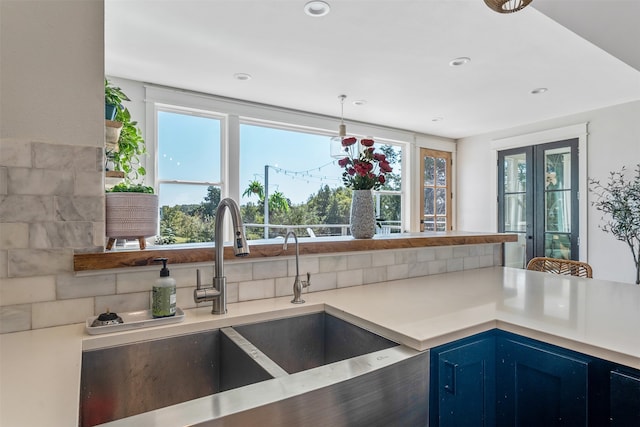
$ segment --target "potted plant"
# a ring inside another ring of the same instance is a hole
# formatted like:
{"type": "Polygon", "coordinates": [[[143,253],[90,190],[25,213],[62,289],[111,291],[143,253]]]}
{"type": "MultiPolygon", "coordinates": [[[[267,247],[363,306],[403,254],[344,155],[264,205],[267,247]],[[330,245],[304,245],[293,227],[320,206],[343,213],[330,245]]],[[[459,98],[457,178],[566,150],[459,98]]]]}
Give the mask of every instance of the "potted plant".
{"type": "Polygon", "coordinates": [[[146,238],[157,235],[158,219],[158,198],[152,187],[138,184],[122,183],[116,185],[106,192],[106,235],[108,239],[106,249],[111,250],[117,239],[137,239],[142,250],[146,248],[146,238]]]}
{"type": "Polygon", "coordinates": [[[626,242],[632,253],[636,269],[636,284],[640,284],[640,163],[635,168],[635,176],[628,180],[625,176],[625,166],[619,171],[610,172],[608,183],[602,185],[599,180],[590,179],[590,191],[596,194],[596,199],[592,204],[597,210],[610,217],[600,228],[605,232],[613,234],[618,240],[626,242]]]}
{"type": "Polygon", "coordinates": [[[123,92],[120,87],[113,86],[105,77],[105,119],[111,121],[115,120],[116,114],[118,109],[123,109],[123,101],[131,101],[123,92]]]}
{"type": "Polygon", "coordinates": [[[118,110],[124,110],[123,101],[129,101],[129,99],[122,91],[119,87],[114,86],[105,78],[105,142],[108,151],[118,151],[118,142],[123,125],[122,121],[117,121],[116,118],[118,110]]]}
{"type": "MultiPolygon", "coordinates": [[[[139,182],[146,174],[146,170],[141,162],[140,157],[146,153],[146,145],[136,121],[132,120],[129,110],[120,103],[116,108],[115,120],[122,123],[122,128],[119,136],[117,149],[107,149],[106,154],[107,158],[113,165],[114,170],[122,172],[124,177],[122,182],[107,190],[106,197],[106,235],[108,239],[106,249],[110,250],[117,239],[138,239],[141,249],[145,249],[146,245],[145,238],[157,235],[158,224],[158,197],[154,194],[154,189],[139,182]]],[[[114,88],[115,98],[124,101],[131,101],[119,88],[114,88]]],[[[105,88],[113,88],[105,79],[105,88]]],[[[105,89],[105,101],[107,98],[107,89],[105,89]]]]}

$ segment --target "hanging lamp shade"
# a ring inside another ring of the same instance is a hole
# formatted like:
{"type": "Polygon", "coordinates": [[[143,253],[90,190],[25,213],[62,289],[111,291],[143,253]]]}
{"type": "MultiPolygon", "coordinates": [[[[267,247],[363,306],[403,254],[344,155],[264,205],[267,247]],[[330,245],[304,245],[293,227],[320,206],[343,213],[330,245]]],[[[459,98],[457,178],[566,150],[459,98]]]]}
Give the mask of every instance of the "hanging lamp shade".
{"type": "Polygon", "coordinates": [[[344,101],[347,96],[345,95],[341,95],[337,98],[339,98],[341,103],[341,121],[338,130],[338,135],[331,138],[330,141],[330,156],[333,158],[341,158],[345,156],[344,149],[342,146],[342,139],[346,137],[346,125],[344,122],[344,101]]]}
{"type": "Polygon", "coordinates": [[[524,8],[532,2],[532,0],[484,0],[485,4],[490,8],[495,11],[499,13],[511,13],[516,12],[524,8]]]}

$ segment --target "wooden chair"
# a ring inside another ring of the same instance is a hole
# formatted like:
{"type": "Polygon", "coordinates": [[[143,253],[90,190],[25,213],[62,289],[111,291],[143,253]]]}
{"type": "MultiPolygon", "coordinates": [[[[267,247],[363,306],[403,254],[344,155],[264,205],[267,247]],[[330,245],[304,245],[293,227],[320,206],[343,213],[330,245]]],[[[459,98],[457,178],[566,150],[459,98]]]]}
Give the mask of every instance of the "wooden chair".
{"type": "Polygon", "coordinates": [[[545,272],[564,275],[569,275],[587,278],[592,278],[592,269],[590,265],[584,262],[576,261],[572,260],[543,257],[535,257],[528,262],[527,269],[529,270],[545,272]]]}

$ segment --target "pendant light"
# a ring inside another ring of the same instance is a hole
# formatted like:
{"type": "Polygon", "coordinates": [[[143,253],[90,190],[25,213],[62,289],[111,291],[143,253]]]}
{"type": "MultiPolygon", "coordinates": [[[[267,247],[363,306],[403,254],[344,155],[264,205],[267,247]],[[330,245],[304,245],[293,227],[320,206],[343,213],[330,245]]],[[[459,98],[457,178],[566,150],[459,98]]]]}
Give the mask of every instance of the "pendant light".
{"type": "Polygon", "coordinates": [[[503,14],[516,12],[524,8],[531,3],[532,0],[484,0],[485,4],[490,8],[495,11],[503,14]]]}
{"type": "Polygon", "coordinates": [[[340,124],[338,128],[338,136],[331,137],[330,144],[330,156],[333,158],[341,158],[345,156],[344,150],[342,146],[342,140],[346,135],[346,126],[344,122],[344,102],[347,96],[343,94],[338,96],[341,104],[341,120],[340,124]]]}

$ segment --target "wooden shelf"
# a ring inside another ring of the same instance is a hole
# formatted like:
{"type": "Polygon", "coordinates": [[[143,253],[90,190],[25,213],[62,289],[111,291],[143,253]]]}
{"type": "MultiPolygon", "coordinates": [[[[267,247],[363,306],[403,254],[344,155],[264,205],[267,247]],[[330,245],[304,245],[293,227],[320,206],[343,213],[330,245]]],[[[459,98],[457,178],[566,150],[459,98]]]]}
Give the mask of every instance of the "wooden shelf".
{"type": "MultiPolygon", "coordinates": [[[[300,238],[299,255],[324,254],[378,250],[460,245],[504,243],[517,241],[517,234],[445,232],[441,233],[406,233],[394,235],[377,236],[372,239],[355,239],[350,236],[318,238],[300,238]]],[[[154,259],[160,257],[170,258],[172,264],[183,263],[215,262],[214,247],[211,245],[194,247],[157,246],[141,250],[125,250],[95,253],[79,253],[74,255],[74,271],[85,271],[133,267],[156,265],[154,259]]],[[[294,244],[285,253],[282,249],[282,242],[274,243],[271,239],[261,241],[249,241],[251,255],[240,259],[251,259],[295,255],[294,244]]],[[[231,246],[224,246],[225,259],[234,260],[231,246]]]]}
{"type": "Polygon", "coordinates": [[[120,171],[105,171],[105,177],[110,178],[124,178],[124,172],[120,171]]]}

